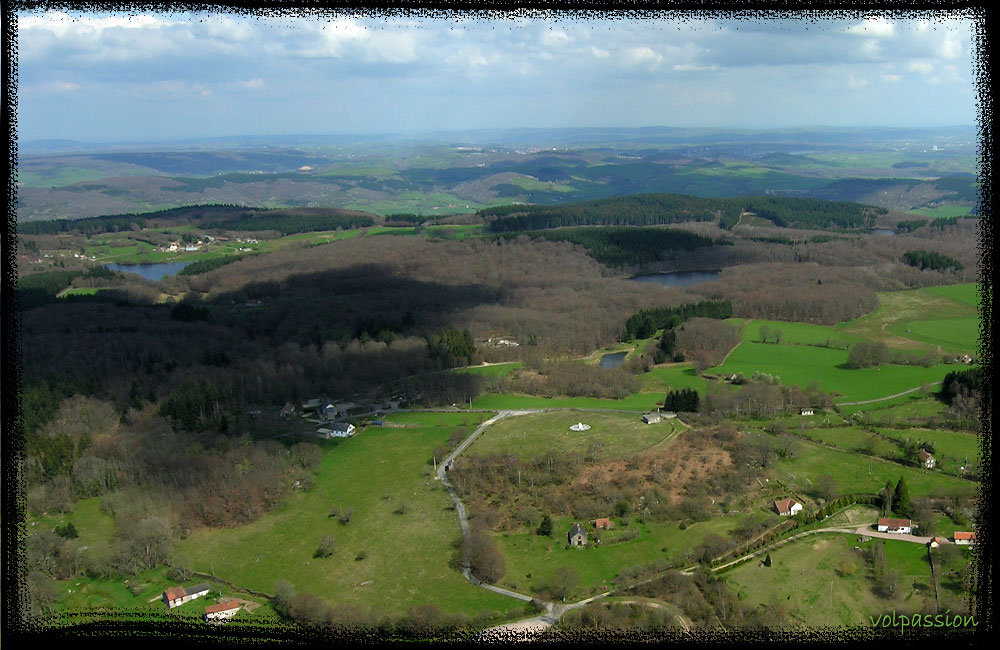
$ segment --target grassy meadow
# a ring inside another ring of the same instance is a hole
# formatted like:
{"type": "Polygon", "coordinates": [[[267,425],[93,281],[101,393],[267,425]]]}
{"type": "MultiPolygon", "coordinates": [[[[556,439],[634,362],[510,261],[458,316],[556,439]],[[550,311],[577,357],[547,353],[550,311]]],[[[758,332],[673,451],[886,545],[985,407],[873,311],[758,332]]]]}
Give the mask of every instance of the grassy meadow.
{"type": "Polygon", "coordinates": [[[390,614],[404,613],[411,607],[431,602],[443,611],[476,615],[483,612],[507,614],[523,607],[523,603],[471,586],[451,564],[459,557],[456,543],[461,537],[457,516],[443,486],[433,478],[429,461],[436,446],[445,444],[456,427],[472,427],[487,416],[480,414],[413,413],[405,417],[391,416],[387,420],[417,425],[404,428],[366,428],[348,440],[322,441],[324,453],[313,490],[294,494],[286,503],[249,525],[230,529],[202,529],[193,532],[175,548],[175,561],[188,567],[217,574],[239,585],[272,593],[277,579],[287,580],[301,592],[313,593],[334,604],[348,603],[390,614]],[[335,539],[335,553],[327,558],[312,557],[322,538],[328,534],[335,539]],[[343,524],[329,516],[333,508],[355,509],[349,524],[343,524]]]}
{"type": "Polygon", "coordinates": [[[709,534],[724,536],[739,522],[739,517],[721,516],[693,524],[682,530],[674,523],[640,523],[633,519],[624,528],[621,521],[610,513],[618,528],[614,531],[601,533],[606,541],[596,545],[593,540],[594,528],[590,522],[580,522],[588,535],[588,544],[583,547],[568,547],[567,532],[576,521],[565,517],[553,517],[553,533],[551,537],[535,535],[532,531],[494,535],[494,539],[506,559],[506,573],[498,585],[531,593],[558,570],[564,567],[572,568],[578,576],[578,585],[567,594],[567,603],[608,590],[622,570],[651,564],[659,559],[675,560],[679,562],[709,534]],[[637,537],[628,541],[609,543],[617,536],[627,531],[637,530],[637,537]]]}
{"type": "Polygon", "coordinates": [[[599,460],[624,457],[668,441],[687,427],[675,418],[666,419],[654,424],[644,424],[638,416],[609,413],[560,411],[506,418],[490,426],[466,452],[482,456],[514,454],[523,460],[534,460],[544,457],[549,451],[576,452],[586,456],[592,453],[599,460]],[[581,432],[571,431],[569,427],[581,421],[591,426],[589,430],[581,432]]]}

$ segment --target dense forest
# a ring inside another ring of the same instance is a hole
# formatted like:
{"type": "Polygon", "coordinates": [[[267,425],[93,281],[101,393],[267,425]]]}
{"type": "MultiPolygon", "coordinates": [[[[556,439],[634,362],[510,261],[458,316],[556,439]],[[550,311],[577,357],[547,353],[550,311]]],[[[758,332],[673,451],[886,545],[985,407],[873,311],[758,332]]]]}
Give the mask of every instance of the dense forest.
{"type": "Polygon", "coordinates": [[[938,253],[922,250],[910,250],[903,254],[903,261],[909,265],[921,269],[941,270],[954,269],[960,271],[963,267],[959,261],[938,253]]]}
{"type": "Polygon", "coordinates": [[[552,206],[504,206],[480,210],[477,215],[494,219],[488,224],[491,232],[500,233],[556,228],[568,226],[645,226],[671,224],[690,221],[719,221],[721,228],[730,229],[738,223],[742,214],[748,212],[772,222],[780,227],[822,229],[851,229],[870,228],[876,215],[886,215],[886,209],[854,203],[835,202],[818,199],[775,197],[704,198],[675,194],[647,194],[552,206]]]}
{"type": "MultiPolygon", "coordinates": [[[[550,241],[566,241],[583,246],[594,259],[608,266],[641,267],[647,263],[669,257],[676,251],[692,251],[714,245],[733,245],[729,240],[715,240],[687,231],[652,227],[648,228],[588,228],[582,227],[524,232],[523,236],[550,241]]],[[[523,233],[506,233],[508,239],[523,233]]]]}
{"type": "Polygon", "coordinates": [[[19,234],[26,235],[77,233],[89,236],[105,233],[137,230],[148,227],[161,227],[193,224],[205,229],[220,229],[250,231],[277,231],[287,235],[302,232],[355,228],[374,225],[373,215],[356,211],[327,208],[290,208],[268,209],[230,205],[196,205],[135,214],[98,216],[74,220],[58,219],[18,223],[19,234]]]}

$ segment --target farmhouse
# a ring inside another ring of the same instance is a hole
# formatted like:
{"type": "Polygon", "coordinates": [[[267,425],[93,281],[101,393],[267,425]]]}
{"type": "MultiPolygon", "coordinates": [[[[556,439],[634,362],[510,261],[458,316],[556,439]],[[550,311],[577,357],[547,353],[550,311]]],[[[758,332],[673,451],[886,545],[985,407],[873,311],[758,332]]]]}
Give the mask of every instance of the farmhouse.
{"type": "Polygon", "coordinates": [[[911,534],[913,526],[911,520],[907,519],[891,518],[879,518],[877,524],[877,531],[882,532],[905,534],[911,534]]]}
{"type": "Polygon", "coordinates": [[[934,469],[936,462],[933,456],[929,454],[925,449],[921,449],[919,453],[921,464],[924,468],[929,469],[934,469]]]}
{"type": "Polygon", "coordinates": [[[782,516],[791,516],[796,514],[802,510],[803,506],[793,499],[790,498],[774,502],[774,507],[778,514],[782,516]]]}
{"type": "Polygon", "coordinates": [[[947,539],[940,537],[933,537],[928,543],[929,548],[938,548],[941,544],[948,543],[947,539]]]}
{"type": "Polygon", "coordinates": [[[169,608],[175,607],[202,596],[206,595],[211,589],[210,585],[206,583],[201,583],[190,588],[174,587],[170,587],[164,592],[163,597],[169,608]]]}
{"type": "Polygon", "coordinates": [[[281,410],[279,414],[282,419],[286,419],[292,415],[293,415],[295,411],[295,407],[293,403],[289,401],[284,406],[281,410]]]}
{"type": "Polygon", "coordinates": [[[301,409],[304,411],[313,410],[319,408],[322,402],[321,398],[314,398],[301,403],[301,409]]]}
{"type": "Polygon", "coordinates": [[[317,429],[317,434],[324,438],[345,438],[353,436],[356,429],[354,425],[349,423],[332,423],[327,427],[317,429]]]}
{"type": "Polygon", "coordinates": [[[643,415],[642,417],[642,421],[647,424],[651,424],[660,422],[662,418],[659,413],[654,413],[650,412],[643,415]]]}
{"type": "Polygon", "coordinates": [[[957,545],[971,545],[976,543],[976,533],[972,532],[956,531],[953,536],[954,543],[957,545]]]}
{"type": "Polygon", "coordinates": [[[587,536],[582,526],[578,522],[571,527],[571,528],[568,534],[568,541],[571,546],[577,546],[577,547],[586,545],[587,541],[587,536]]]}
{"type": "Polygon", "coordinates": [[[205,608],[205,621],[224,621],[234,616],[239,610],[241,606],[238,601],[230,601],[213,605],[205,608]]]}
{"type": "Polygon", "coordinates": [[[800,415],[805,416],[810,416],[814,415],[814,411],[811,407],[800,408],[800,415]]]}
{"type": "Polygon", "coordinates": [[[594,524],[595,528],[600,529],[612,530],[615,528],[615,524],[608,518],[599,518],[594,520],[594,524]]]}

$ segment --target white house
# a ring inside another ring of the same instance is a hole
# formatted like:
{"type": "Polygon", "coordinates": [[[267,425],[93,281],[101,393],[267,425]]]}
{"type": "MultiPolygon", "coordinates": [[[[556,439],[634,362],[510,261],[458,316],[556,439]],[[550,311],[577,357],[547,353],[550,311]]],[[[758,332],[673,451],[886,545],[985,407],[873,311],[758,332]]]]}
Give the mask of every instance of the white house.
{"type": "Polygon", "coordinates": [[[880,532],[903,534],[911,534],[913,526],[911,520],[907,519],[889,518],[879,518],[877,524],[877,530],[880,532]]]}
{"type": "Polygon", "coordinates": [[[933,456],[929,454],[926,450],[922,449],[919,452],[920,461],[922,466],[927,469],[934,469],[936,462],[933,456]]]}
{"type": "Polygon", "coordinates": [[[169,608],[175,607],[207,594],[211,588],[207,583],[201,583],[190,588],[174,587],[170,587],[164,592],[163,597],[169,608]]]}
{"type": "Polygon", "coordinates": [[[792,498],[786,499],[774,502],[774,506],[777,512],[781,516],[793,516],[802,510],[803,506],[792,498]]]}
{"type": "Polygon", "coordinates": [[[953,536],[954,543],[957,545],[971,545],[976,543],[976,532],[968,532],[956,531],[953,536]]]}
{"type": "Polygon", "coordinates": [[[323,428],[317,429],[317,434],[324,438],[345,438],[353,436],[356,430],[355,425],[348,423],[333,423],[323,428]]]}
{"type": "Polygon", "coordinates": [[[807,407],[800,409],[800,415],[805,416],[810,416],[814,415],[814,410],[810,407],[807,407]]]}
{"type": "Polygon", "coordinates": [[[661,415],[658,413],[649,412],[651,413],[645,413],[642,417],[642,421],[647,424],[657,423],[661,421],[661,415]]]}
{"type": "Polygon", "coordinates": [[[230,601],[213,605],[205,608],[205,621],[223,621],[233,617],[239,610],[241,606],[238,601],[230,601]]]}

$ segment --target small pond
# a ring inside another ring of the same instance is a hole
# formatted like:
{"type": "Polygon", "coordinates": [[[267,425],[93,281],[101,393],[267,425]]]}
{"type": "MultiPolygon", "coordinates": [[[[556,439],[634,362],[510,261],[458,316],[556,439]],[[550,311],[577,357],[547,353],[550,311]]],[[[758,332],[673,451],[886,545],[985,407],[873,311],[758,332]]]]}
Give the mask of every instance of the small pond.
{"type": "Polygon", "coordinates": [[[177,273],[192,262],[170,262],[168,263],[140,264],[131,265],[117,264],[113,263],[104,265],[110,270],[136,274],[148,280],[155,281],[159,281],[164,277],[177,274],[177,273]]]}
{"type": "Polygon", "coordinates": [[[700,283],[714,281],[718,276],[721,271],[716,270],[712,271],[697,271],[641,274],[628,279],[638,282],[658,284],[662,286],[681,287],[689,287],[700,283]]]}
{"type": "Polygon", "coordinates": [[[605,368],[616,368],[621,366],[628,352],[619,352],[617,353],[612,353],[603,355],[600,362],[600,367],[605,368]]]}

